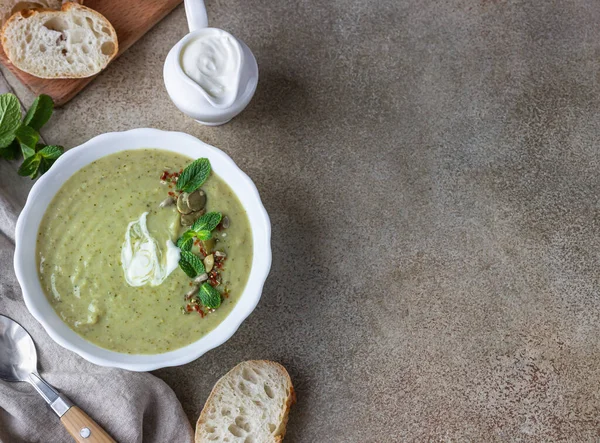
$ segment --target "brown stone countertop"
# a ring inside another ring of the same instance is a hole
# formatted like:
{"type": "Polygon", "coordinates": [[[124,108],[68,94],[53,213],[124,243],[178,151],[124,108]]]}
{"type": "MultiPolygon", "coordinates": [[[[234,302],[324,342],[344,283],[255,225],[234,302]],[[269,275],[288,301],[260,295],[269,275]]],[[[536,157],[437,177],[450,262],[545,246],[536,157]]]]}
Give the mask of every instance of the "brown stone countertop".
{"type": "MultiPolygon", "coordinates": [[[[418,0],[261,1],[215,0],[207,2],[211,25],[228,30],[245,41],[257,57],[261,74],[257,94],[245,112],[224,127],[207,128],[182,115],[169,100],[163,85],[162,66],[169,48],[187,32],[183,6],[177,9],[107,69],[86,90],[58,112],[43,131],[45,140],[71,147],[103,132],[149,127],[187,132],[226,151],[255,180],[273,224],[273,265],[260,305],[228,342],[189,365],[156,371],[175,391],[193,422],[216,380],[239,361],[257,358],[275,359],[288,367],[297,388],[298,404],[292,409],[286,442],[498,441],[505,442],[597,441],[600,437],[600,238],[600,1],[418,0]]],[[[8,74],[8,80],[26,104],[34,98],[8,74]]]]}

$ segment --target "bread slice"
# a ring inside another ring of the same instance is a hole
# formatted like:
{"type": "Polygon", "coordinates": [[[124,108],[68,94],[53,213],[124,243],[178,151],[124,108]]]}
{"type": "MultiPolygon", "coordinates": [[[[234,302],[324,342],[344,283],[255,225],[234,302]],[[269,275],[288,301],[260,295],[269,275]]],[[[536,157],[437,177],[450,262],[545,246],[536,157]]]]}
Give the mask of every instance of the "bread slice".
{"type": "Polygon", "coordinates": [[[2,25],[14,14],[22,10],[29,9],[61,9],[62,0],[39,0],[31,2],[25,2],[17,0],[0,0],[0,18],[2,25]]]}
{"type": "Polygon", "coordinates": [[[46,9],[30,10],[23,10],[13,15],[2,27],[2,45],[7,56],[14,65],[21,70],[40,78],[82,78],[94,75],[101,71],[118,52],[118,42],[116,32],[108,20],[98,12],[76,3],[68,2],[58,11],[46,9]]]}
{"type": "MultiPolygon", "coordinates": [[[[4,24],[13,14],[22,10],[29,9],[54,9],[58,10],[61,9],[61,5],[66,1],[62,0],[39,0],[31,1],[9,0],[0,0],[0,26],[4,24]]],[[[78,0],[77,3],[83,3],[83,0],[78,0]]]]}
{"type": "Polygon", "coordinates": [[[195,443],[270,443],[281,442],[285,434],[289,410],[296,398],[289,375],[284,367],[274,362],[261,360],[241,362],[219,380],[214,387],[203,409],[196,426],[195,443]]]}

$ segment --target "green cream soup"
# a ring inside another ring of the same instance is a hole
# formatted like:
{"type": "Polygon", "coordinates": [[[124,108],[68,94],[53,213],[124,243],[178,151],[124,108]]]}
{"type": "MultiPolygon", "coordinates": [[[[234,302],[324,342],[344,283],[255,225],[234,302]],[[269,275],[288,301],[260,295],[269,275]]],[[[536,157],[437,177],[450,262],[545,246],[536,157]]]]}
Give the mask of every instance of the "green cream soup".
{"type": "Polygon", "coordinates": [[[49,206],[39,229],[37,244],[37,261],[41,284],[50,303],[61,318],[77,333],[94,344],[117,352],[151,354],[167,352],[192,343],[216,327],[231,311],[243,292],[252,265],[252,234],[247,216],[239,200],[226,183],[212,171],[200,189],[206,197],[203,210],[192,213],[202,215],[205,211],[222,213],[223,220],[212,232],[212,238],[202,241],[194,238],[191,252],[204,263],[214,260],[212,270],[194,280],[178,266],[180,251],[174,244],[189,227],[181,225],[181,208],[169,196],[177,197],[176,185],[177,174],[191,163],[192,159],[170,152],[154,149],[142,149],[121,152],[104,157],[79,170],[63,185],[49,206]],[[215,309],[204,306],[196,289],[203,281],[218,290],[222,303],[215,309]],[[144,279],[138,277],[151,268],[153,277],[144,279]],[[155,267],[151,267],[142,253],[154,258],[155,267]],[[132,251],[138,254],[136,260],[131,260],[132,251]]]}

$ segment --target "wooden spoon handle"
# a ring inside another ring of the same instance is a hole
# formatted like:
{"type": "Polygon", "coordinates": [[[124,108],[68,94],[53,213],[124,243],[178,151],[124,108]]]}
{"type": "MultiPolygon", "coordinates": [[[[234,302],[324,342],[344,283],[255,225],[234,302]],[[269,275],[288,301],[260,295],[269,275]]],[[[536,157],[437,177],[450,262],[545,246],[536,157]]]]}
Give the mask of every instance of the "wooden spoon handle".
{"type": "Polygon", "coordinates": [[[84,412],[78,406],[72,406],[61,418],[61,422],[67,430],[78,443],[116,443],[105,431],[84,412]]]}

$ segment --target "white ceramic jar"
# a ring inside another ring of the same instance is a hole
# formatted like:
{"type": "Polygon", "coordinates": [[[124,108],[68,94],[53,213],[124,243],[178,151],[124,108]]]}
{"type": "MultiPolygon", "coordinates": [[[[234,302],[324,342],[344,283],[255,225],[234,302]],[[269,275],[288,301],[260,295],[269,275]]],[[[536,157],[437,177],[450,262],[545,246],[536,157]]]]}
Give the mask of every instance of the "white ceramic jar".
{"type": "Polygon", "coordinates": [[[253,96],[258,82],[258,67],[253,54],[245,44],[224,30],[208,27],[206,11],[202,0],[184,0],[190,33],[177,43],[171,50],[166,59],[163,72],[166,89],[174,104],[183,112],[203,124],[212,126],[224,124],[241,112],[248,104],[253,96]]]}

